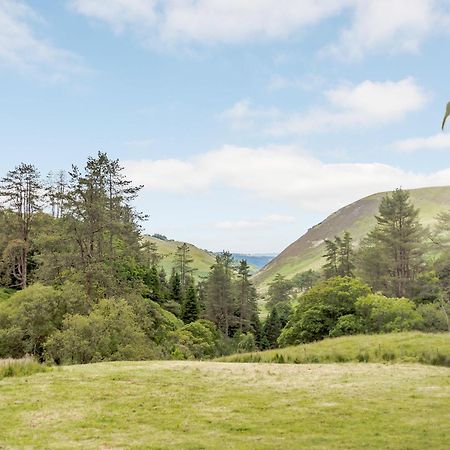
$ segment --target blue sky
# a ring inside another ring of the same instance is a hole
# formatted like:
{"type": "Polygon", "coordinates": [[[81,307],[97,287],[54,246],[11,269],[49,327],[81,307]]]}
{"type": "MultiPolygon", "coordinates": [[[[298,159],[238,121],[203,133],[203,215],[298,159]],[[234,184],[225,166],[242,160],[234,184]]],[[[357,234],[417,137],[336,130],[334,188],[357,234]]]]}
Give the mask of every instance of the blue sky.
{"type": "Polygon", "coordinates": [[[449,58],[450,40],[450,1],[444,0],[135,0],[0,0],[0,170],[1,174],[23,161],[35,163],[43,173],[83,164],[87,156],[102,150],[121,160],[130,178],[145,186],[137,206],[151,217],[145,228],[213,250],[227,249],[244,252],[278,252],[335,209],[366,195],[400,186],[407,188],[450,184],[450,136],[439,131],[445,104],[450,98],[449,58]]]}

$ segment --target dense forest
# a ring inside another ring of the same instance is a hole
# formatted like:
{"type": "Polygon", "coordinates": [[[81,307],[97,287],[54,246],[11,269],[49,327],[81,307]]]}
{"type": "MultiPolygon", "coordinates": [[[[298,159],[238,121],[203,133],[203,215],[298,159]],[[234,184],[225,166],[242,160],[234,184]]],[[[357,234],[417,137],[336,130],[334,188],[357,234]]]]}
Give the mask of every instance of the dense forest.
{"type": "Polygon", "coordinates": [[[299,273],[290,280],[277,274],[266,293],[259,295],[252,282],[250,268],[245,260],[237,261],[226,251],[219,254],[206,277],[196,277],[188,244],[181,244],[173,255],[174,269],[170,274],[164,271],[156,245],[146,239],[142,227],[147,217],[134,207],[140,190],[127,179],[119,162],[101,153],[88,159],[84,168],[73,167],[67,172],[50,173],[44,180],[36,167],[24,163],[7,173],[0,182],[0,284],[0,357],[20,357],[30,353],[41,360],[60,364],[85,363],[106,360],[211,358],[225,354],[277,347],[348,334],[389,332],[416,329],[426,331],[449,331],[450,261],[450,213],[440,215],[433,230],[426,229],[419,222],[417,210],[411,202],[407,191],[399,189],[384,197],[379,208],[376,227],[356,247],[349,232],[326,241],[323,270],[299,273]]]}

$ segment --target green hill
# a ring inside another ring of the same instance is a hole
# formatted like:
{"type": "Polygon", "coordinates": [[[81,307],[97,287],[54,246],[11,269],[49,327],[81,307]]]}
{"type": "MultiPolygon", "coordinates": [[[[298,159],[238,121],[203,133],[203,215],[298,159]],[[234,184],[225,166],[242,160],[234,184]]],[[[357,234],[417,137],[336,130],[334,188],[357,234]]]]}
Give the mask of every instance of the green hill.
{"type": "MultiPolygon", "coordinates": [[[[311,269],[320,269],[323,264],[324,239],[332,239],[347,230],[351,233],[356,245],[375,225],[375,214],[377,213],[379,204],[382,198],[387,193],[378,193],[362,199],[342,208],[328,217],[322,222],[315,226],[288,247],[255,275],[254,280],[259,288],[264,289],[278,272],[289,278],[300,272],[311,269]]],[[[432,225],[437,214],[443,211],[450,210],[450,186],[446,187],[433,187],[410,190],[411,199],[415,206],[420,209],[420,219],[425,226],[432,225]]]]}
{"type": "Polygon", "coordinates": [[[17,449],[27,448],[46,449],[56,448],[75,449],[306,449],[447,449],[448,444],[450,391],[448,368],[411,364],[330,364],[318,365],[242,364],[190,361],[100,363],[81,366],[68,366],[31,376],[11,377],[0,380],[0,448],[17,449]]]}
{"type": "Polygon", "coordinates": [[[433,333],[406,332],[386,334],[347,336],[336,338],[330,338],[307,344],[260,352],[237,354],[221,358],[220,361],[235,362],[294,363],[298,364],[319,363],[364,362],[390,363],[409,362],[446,366],[450,368],[450,333],[433,333]]]}
{"type": "MultiPolygon", "coordinates": [[[[146,236],[145,239],[150,242],[156,244],[158,251],[163,257],[160,264],[163,266],[169,277],[174,266],[174,259],[177,247],[183,244],[183,242],[172,240],[165,240],[149,236],[146,236]]],[[[188,244],[190,250],[189,254],[193,259],[192,267],[195,268],[194,277],[199,278],[207,275],[211,267],[215,262],[215,254],[206,250],[200,249],[192,244],[188,244]]]]}

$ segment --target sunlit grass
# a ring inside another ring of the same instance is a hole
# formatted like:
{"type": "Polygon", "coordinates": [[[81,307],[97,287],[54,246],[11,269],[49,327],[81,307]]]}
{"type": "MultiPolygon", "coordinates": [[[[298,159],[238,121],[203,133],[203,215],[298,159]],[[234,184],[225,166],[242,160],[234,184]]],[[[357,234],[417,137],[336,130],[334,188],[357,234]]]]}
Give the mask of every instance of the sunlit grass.
{"type": "Polygon", "coordinates": [[[39,363],[35,359],[31,357],[27,357],[19,359],[0,359],[0,380],[7,377],[15,377],[26,376],[31,375],[35,373],[44,372],[50,370],[50,368],[39,363]]]}
{"type": "Polygon", "coordinates": [[[415,332],[398,333],[371,335],[348,336],[337,338],[331,338],[308,344],[267,351],[232,355],[220,359],[220,361],[237,362],[290,363],[300,364],[321,363],[361,362],[394,363],[404,362],[446,366],[450,368],[450,333],[431,334],[415,332]]]}
{"type": "Polygon", "coordinates": [[[27,377],[3,379],[0,383],[0,448],[90,448],[271,449],[444,449],[448,448],[448,418],[450,399],[450,372],[448,368],[419,365],[347,364],[310,365],[242,364],[203,362],[120,362],[64,367],[60,370],[27,377]]]}

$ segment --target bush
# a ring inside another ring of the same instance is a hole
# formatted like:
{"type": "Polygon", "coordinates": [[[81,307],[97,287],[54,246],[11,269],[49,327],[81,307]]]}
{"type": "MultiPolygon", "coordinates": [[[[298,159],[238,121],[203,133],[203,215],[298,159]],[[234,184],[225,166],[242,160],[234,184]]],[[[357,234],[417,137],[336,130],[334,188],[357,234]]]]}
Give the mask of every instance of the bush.
{"type": "Polygon", "coordinates": [[[281,346],[291,345],[309,342],[321,339],[329,335],[336,325],[340,317],[346,315],[355,313],[355,303],[358,298],[370,294],[370,289],[367,285],[356,279],[348,277],[335,277],[320,283],[315,286],[302,296],[299,299],[298,305],[281,334],[278,341],[281,346]]]}
{"type": "Polygon", "coordinates": [[[236,353],[240,353],[251,352],[257,350],[257,347],[255,337],[253,333],[248,332],[246,333],[240,333],[234,336],[233,339],[235,342],[236,353]]]}
{"type": "Polygon", "coordinates": [[[102,361],[125,360],[140,360],[154,357],[155,353],[154,345],[146,336],[138,324],[138,320],[131,307],[125,300],[107,299],[99,302],[88,316],[82,316],[78,314],[68,316],[64,321],[64,329],[53,334],[47,342],[45,346],[47,358],[57,363],[67,364],[88,363],[102,361]]]}
{"type": "Polygon", "coordinates": [[[423,320],[421,328],[424,331],[430,332],[449,331],[448,328],[447,318],[439,304],[431,303],[429,304],[422,304],[417,307],[417,311],[421,316],[423,320]]]}
{"type": "Polygon", "coordinates": [[[382,295],[372,294],[361,298],[356,302],[355,306],[357,315],[361,318],[362,324],[365,332],[369,333],[392,332],[406,331],[414,329],[420,329],[423,325],[423,320],[421,316],[417,311],[414,304],[411,300],[404,298],[388,298],[382,295]]]}
{"type": "Polygon", "coordinates": [[[212,358],[219,355],[221,340],[221,335],[213,323],[206,320],[199,320],[194,322],[190,323],[171,333],[169,337],[170,346],[169,351],[171,357],[175,359],[199,359],[212,358]]]}
{"type": "Polygon", "coordinates": [[[360,318],[353,314],[349,314],[340,317],[337,322],[334,328],[330,332],[330,337],[337,337],[347,335],[352,335],[356,334],[361,333],[363,327],[360,318]]]}
{"type": "Polygon", "coordinates": [[[16,293],[4,304],[0,314],[0,334],[3,338],[0,347],[0,356],[20,357],[27,353],[37,356],[42,357],[44,345],[49,336],[61,327],[65,315],[76,312],[86,313],[88,309],[87,299],[78,285],[67,283],[60,290],[37,283],[16,293]]]}

